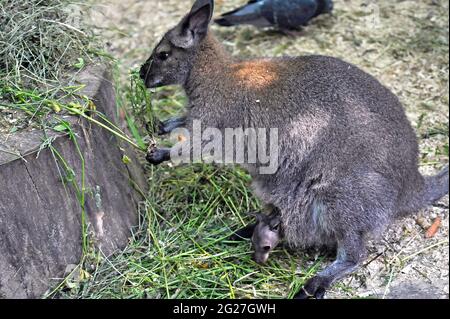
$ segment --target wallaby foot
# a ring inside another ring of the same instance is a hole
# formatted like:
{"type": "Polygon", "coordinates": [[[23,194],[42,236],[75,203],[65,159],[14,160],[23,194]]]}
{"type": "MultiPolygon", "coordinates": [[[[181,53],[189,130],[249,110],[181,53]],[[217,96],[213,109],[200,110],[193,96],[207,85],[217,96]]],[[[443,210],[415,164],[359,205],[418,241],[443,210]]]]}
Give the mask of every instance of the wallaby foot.
{"type": "Polygon", "coordinates": [[[246,239],[250,239],[252,236],[257,223],[252,223],[240,229],[230,236],[229,239],[233,241],[241,241],[246,239]]]}
{"type": "Polygon", "coordinates": [[[364,259],[366,255],[366,251],[363,238],[360,236],[355,235],[338,242],[338,252],[336,260],[317,275],[307,281],[303,288],[294,296],[294,299],[308,299],[312,298],[319,299],[323,299],[325,295],[326,290],[330,287],[332,283],[350,273],[353,272],[364,259]]]}
{"type": "Polygon", "coordinates": [[[151,149],[150,147],[146,156],[147,161],[153,165],[158,165],[162,163],[162,162],[169,161],[170,159],[170,149],[168,148],[161,148],[151,147],[151,149]]]}
{"type": "Polygon", "coordinates": [[[323,299],[326,291],[331,284],[328,277],[316,276],[307,281],[307,282],[304,286],[294,297],[294,299],[309,299],[313,298],[318,299],[323,299]]]}
{"type": "Polygon", "coordinates": [[[186,118],[184,117],[174,117],[163,122],[159,122],[158,125],[158,135],[163,135],[168,134],[174,130],[174,129],[185,126],[186,122],[186,118]]]}

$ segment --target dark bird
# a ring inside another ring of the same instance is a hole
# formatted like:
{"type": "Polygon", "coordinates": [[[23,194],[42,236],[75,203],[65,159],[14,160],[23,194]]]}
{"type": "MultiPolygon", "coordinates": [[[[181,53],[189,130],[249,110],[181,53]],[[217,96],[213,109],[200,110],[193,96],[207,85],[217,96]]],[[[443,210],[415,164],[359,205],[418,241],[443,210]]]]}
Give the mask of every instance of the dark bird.
{"type": "Polygon", "coordinates": [[[244,24],[248,24],[260,27],[275,27],[281,30],[292,30],[306,25],[310,20],[319,15],[325,13],[331,13],[333,6],[332,0],[250,0],[248,4],[230,12],[224,14],[219,18],[214,21],[221,26],[231,26],[244,24]]]}

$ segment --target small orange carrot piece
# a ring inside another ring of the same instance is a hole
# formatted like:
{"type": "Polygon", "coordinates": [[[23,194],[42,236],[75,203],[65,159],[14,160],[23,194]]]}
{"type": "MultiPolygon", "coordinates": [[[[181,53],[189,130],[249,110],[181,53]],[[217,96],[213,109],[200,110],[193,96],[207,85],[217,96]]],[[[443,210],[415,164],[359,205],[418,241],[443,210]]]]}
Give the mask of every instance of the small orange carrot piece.
{"type": "Polygon", "coordinates": [[[430,226],[425,235],[426,238],[430,238],[434,237],[438,230],[441,224],[441,218],[437,217],[434,221],[432,225],[430,226]]]}

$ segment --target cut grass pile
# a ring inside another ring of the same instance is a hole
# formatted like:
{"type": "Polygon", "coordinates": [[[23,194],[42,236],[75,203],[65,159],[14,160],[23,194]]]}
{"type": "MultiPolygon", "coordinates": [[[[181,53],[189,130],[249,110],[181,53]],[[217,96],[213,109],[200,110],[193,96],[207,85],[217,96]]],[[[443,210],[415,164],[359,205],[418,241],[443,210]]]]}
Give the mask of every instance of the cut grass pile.
{"type": "MultiPolygon", "coordinates": [[[[328,260],[320,254],[277,249],[271,256],[267,266],[260,266],[251,260],[251,248],[249,242],[233,243],[226,241],[230,234],[252,220],[245,212],[259,209],[259,204],[249,191],[249,176],[237,168],[198,165],[174,167],[170,165],[148,168],[149,192],[139,209],[141,220],[126,250],[106,259],[100,253],[86,264],[79,275],[67,277],[58,291],[50,296],[64,298],[279,298],[290,296],[328,260]]],[[[214,28],[233,54],[243,56],[270,56],[312,54],[335,55],[358,65],[378,78],[399,96],[420,138],[422,168],[430,174],[448,160],[448,1],[342,1],[336,0],[334,17],[323,16],[306,28],[302,37],[294,39],[248,27],[225,29],[214,28]],[[367,8],[370,3],[379,3],[380,23],[378,27],[368,28],[366,17],[370,17],[367,8]]],[[[448,277],[448,263],[432,268],[429,263],[445,263],[445,248],[448,252],[448,237],[439,234],[429,241],[423,241],[420,228],[412,218],[407,222],[403,221],[389,232],[391,237],[383,238],[381,246],[372,245],[369,250],[368,265],[359,270],[357,274],[334,286],[329,295],[342,297],[382,296],[388,292],[388,287],[406,273],[415,279],[419,276],[427,281],[439,282],[448,277]],[[446,273],[441,274],[439,267],[447,269],[446,273]],[[426,254],[426,258],[422,263],[421,256],[426,254]]],[[[145,60],[162,33],[175,23],[175,16],[181,17],[190,5],[184,1],[111,1],[119,7],[112,19],[104,18],[103,23],[113,23],[108,30],[101,30],[111,43],[111,50],[120,57],[125,70],[145,60]]],[[[169,87],[158,90],[152,97],[153,111],[159,118],[164,119],[179,114],[186,99],[179,89],[169,87]]],[[[122,94],[123,105],[131,109],[139,105],[132,90],[125,90],[122,94]]],[[[217,1],[217,9],[224,12],[246,1],[217,1]]],[[[448,230],[448,210],[439,210],[446,222],[448,230]]]]}
{"type": "Polygon", "coordinates": [[[61,111],[61,104],[66,104],[79,98],[76,94],[81,88],[80,84],[74,85],[73,81],[81,70],[94,59],[98,49],[91,33],[86,30],[85,25],[80,23],[80,11],[84,4],[69,0],[0,0],[0,133],[9,134],[28,127],[37,127],[42,128],[48,126],[49,115],[61,111]]]}
{"type": "MultiPolygon", "coordinates": [[[[137,148],[145,149],[144,145],[138,145],[125,136],[123,132],[98,111],[90,98],[81,93],[85,85],[78,80],[79,73],[91,64],[108,62],[102,58],[110,56],[101,50],[101,45],[82,18],[89,6],[84,2],[68,0],[0,0],[0,142],[19,130],[26,129],[38,129],[44,132],[51,129],[68,133],[72,131],[69,122],[64,120],[65,115],[76,115],[104,128],[137,148]]],[[[42,142],[42,148],[50,146],[50,139],[42,142]]]]}
{"type": "Polygon", "coordinates": [[[110,259],[105,259],[92,271],[89,280],[75,282],[70,279],[68,284],[59,296],[67,298],[71,297],[90,298],[277,298],[286,297],[289,291],[295,293],[305,279],[315,273],[320,262],[302,255],[289,253],[283,248],[276,249],[266,267],[259,266],[252,260],[251,248],[248,242],[241,243],[231,242],[227,239],[233,231],[249,222],[250,218],[243,212],[256,210],[259,206],[247,189],[248,176],[239,170],[197,164],[193,166],[176,168],[176,172],[168,174],[166,169],[156,169],[152,171],[151,188],[147,199],[140,208],[141,218],[140,226],[135,232],[130,244],[124,251],[110,259]],[[69,291],[68,286],[77,288],[69,291]]]}
{"type": "Polygon", "coordinates": [[[76,6],[74,1],[62,0],[1,0],[0,5],[0,70],[7,81],[27,85],[40,83],[44,80],[49,81],[58,81],[67,72],[67,68],[75,64],[78,58],[82,59],[88,57],[86,51],[89,45],[89,36],[73,23],[76,18],[76,6]]]}

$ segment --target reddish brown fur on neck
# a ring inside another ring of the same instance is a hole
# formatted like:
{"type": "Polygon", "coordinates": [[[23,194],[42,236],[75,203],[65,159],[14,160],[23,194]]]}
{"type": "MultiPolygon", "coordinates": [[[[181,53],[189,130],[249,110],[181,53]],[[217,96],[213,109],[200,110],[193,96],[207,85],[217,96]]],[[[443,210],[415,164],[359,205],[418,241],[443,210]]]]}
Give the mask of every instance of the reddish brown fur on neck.
{"type": "Polygon", "coordinates": [[[234,64],[232,67],[232,76],[239,82],[246,87],[256,89],[260,89],[268,86],[279,79],[273,62],[266,60],[256,60],[254,61],[246,61],[234,64]]]}
{"type": "Polygon", "coordinates": [[[279,78],[279,73],[275,65],[272,61],[264,59],[244,61],[235,61],[227,51],[223,47],[221,43],[216,39],[212,33],[209,33],[204,40],[194,68],[194,73],[201,73],[205,79],[209,73],[210,76],[224,79],[223,74],[229,75],[227,78],[233,86],[237,84],[241,87],[243,86],[249,89],[262,89],[276,82],[279,78]]]}

